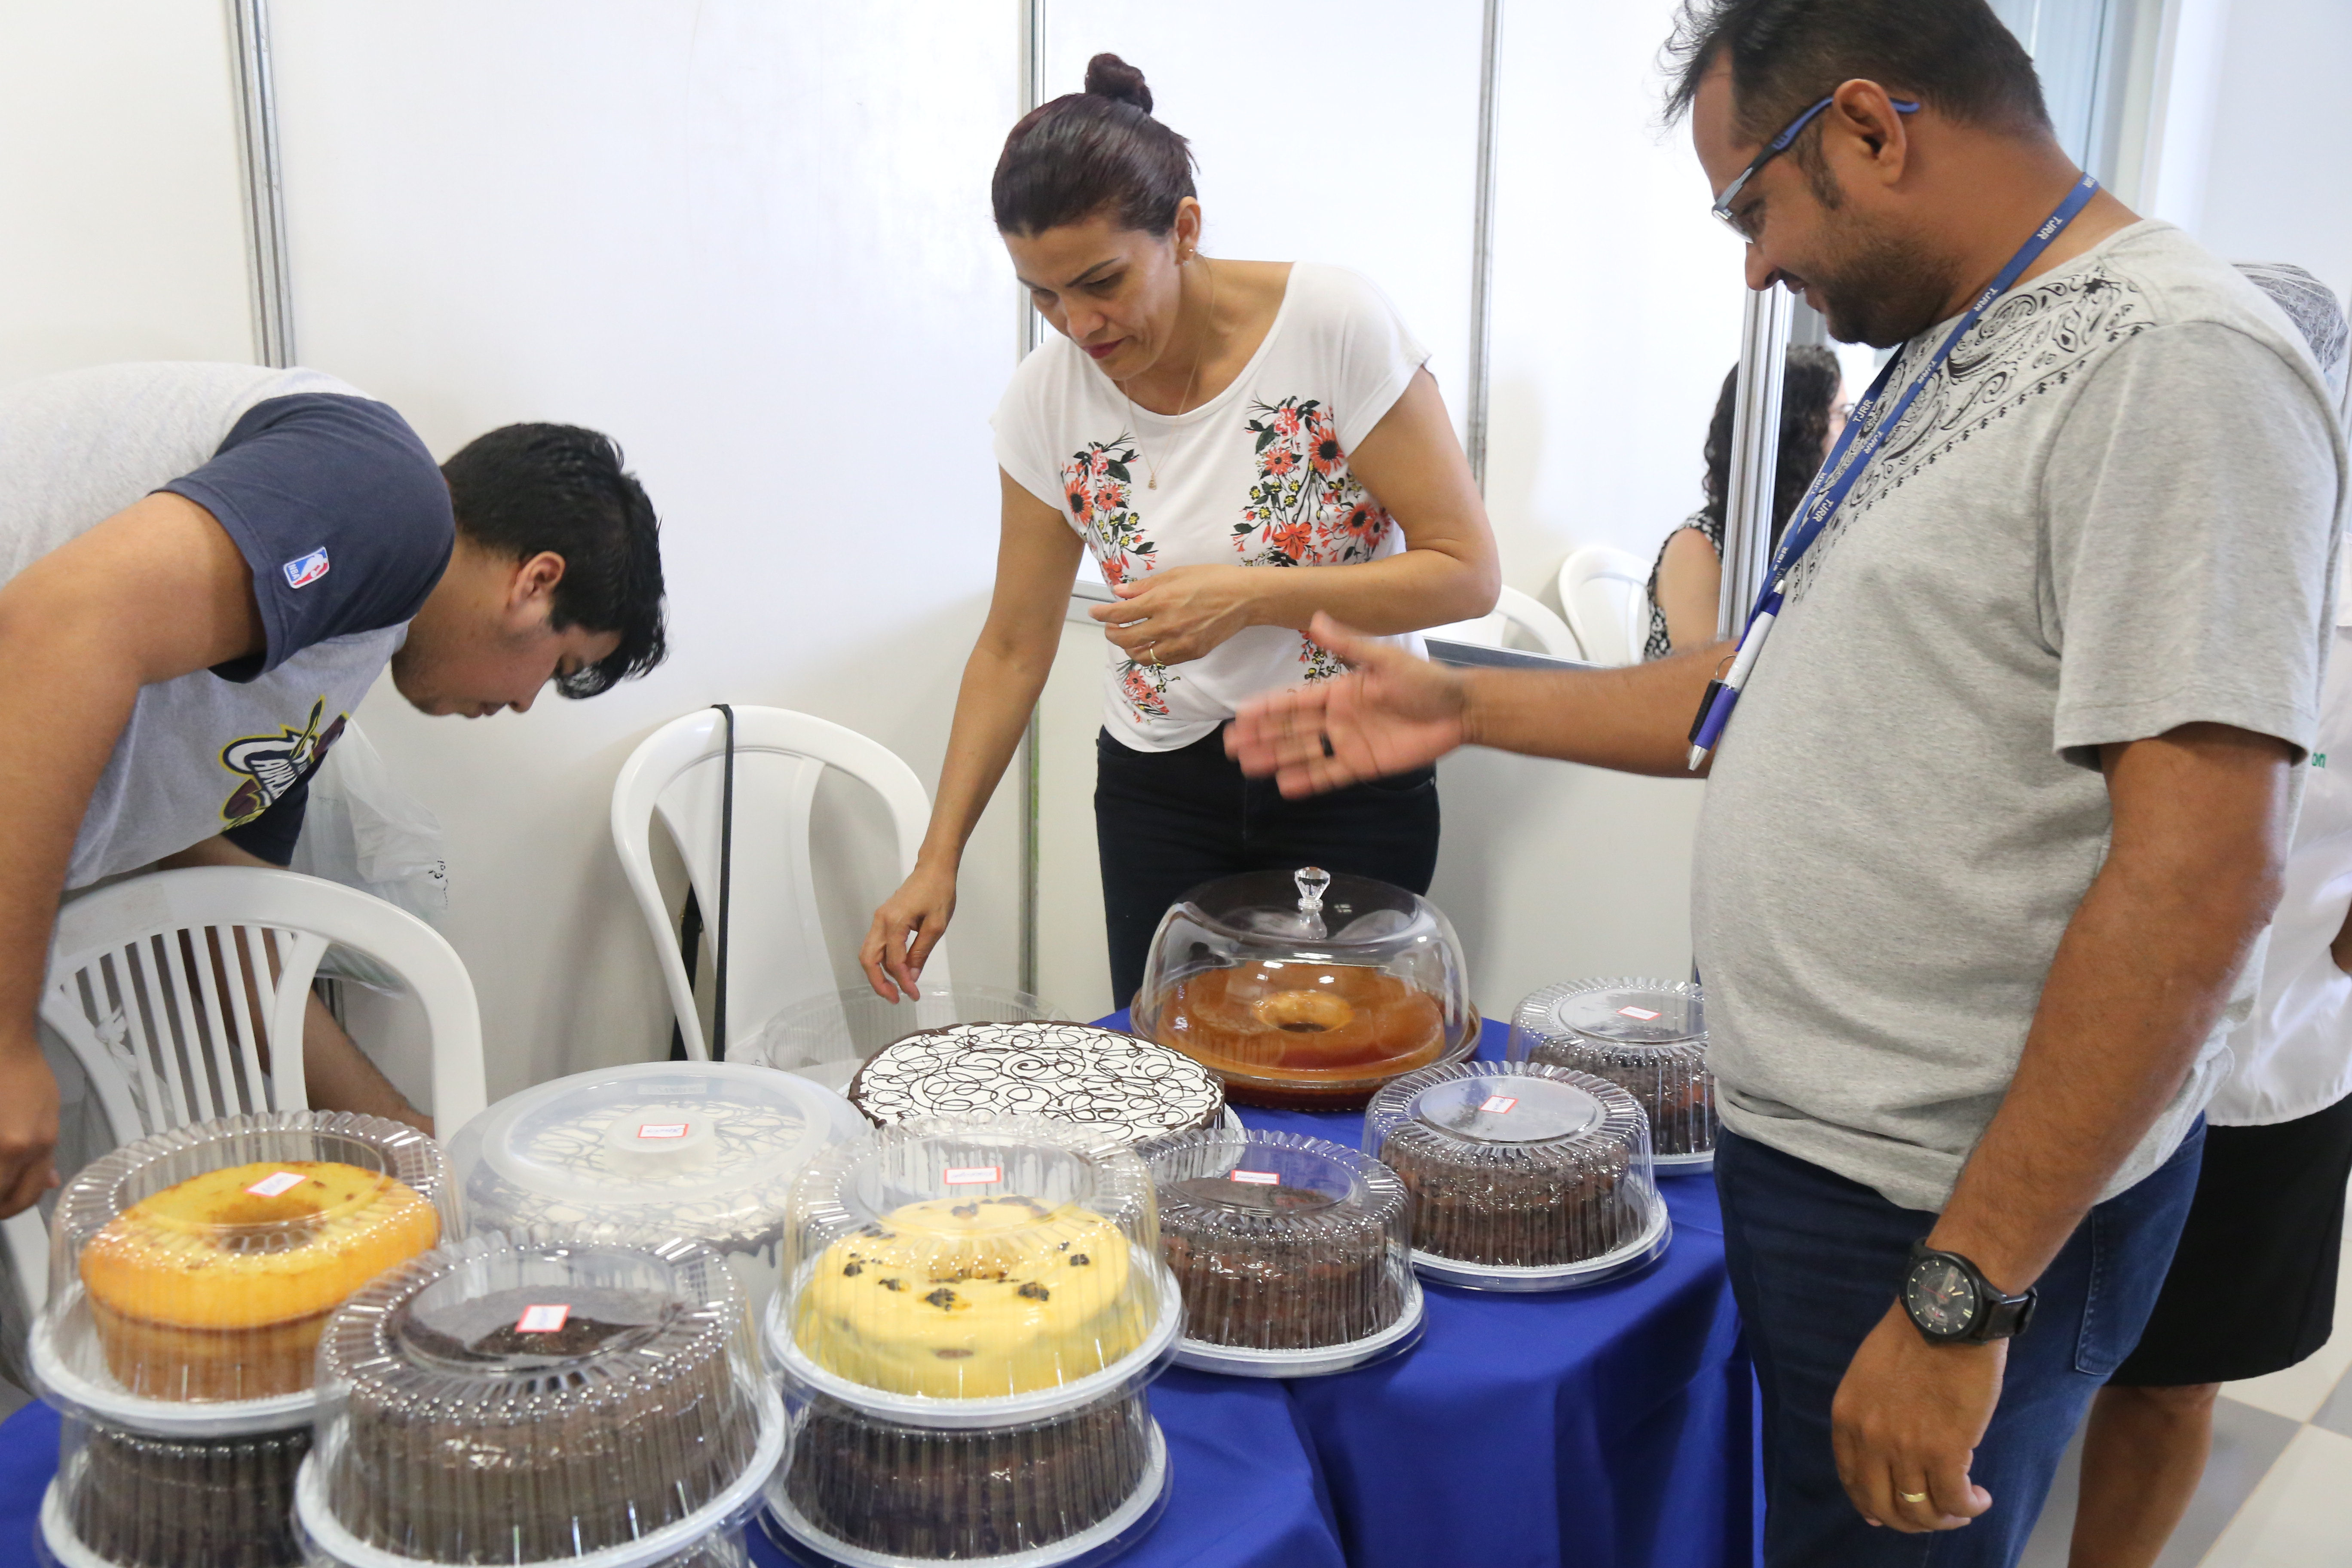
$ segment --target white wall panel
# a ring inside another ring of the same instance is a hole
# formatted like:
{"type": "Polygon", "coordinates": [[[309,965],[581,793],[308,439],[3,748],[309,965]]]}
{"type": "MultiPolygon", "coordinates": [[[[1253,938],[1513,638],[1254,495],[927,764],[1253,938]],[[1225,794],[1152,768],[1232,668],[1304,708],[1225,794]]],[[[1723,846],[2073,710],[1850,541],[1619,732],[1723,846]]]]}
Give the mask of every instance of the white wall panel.
{"type": "Polygon", "coordinates": [[[233,82],[224,7],[182,0],[111,0],[106,5],[58,5],[52,0],[0,0],[0,213],[5,213],[6,242],[0,245],[0,384],[76,366],[133,360],[246,360],[252,353],[233,82]]]}
{"type": "MultiPolygon", "coordinates": [[[[451,934],[481,990],[494,1096],[560,1072],[658,1053],[668,1028],[645,934],[606,838],[606,801],[619,763],[649,729],[688,708],[720,700],[805,709],[877,737],[935,781],[956,679],[983,609],[994,556],[996,495],[986,417],[1011,367],[1011,273],[988,221],[986,178],[1015,106],[1013,5],[915,0],[844,6],[717,0],[704,5],[281,0],[272,8],[302,356],[400,406],[441,455],[484,429],[520,418],[577,421],[614,433],[662,510],[674,655],[653,677],[583,704],[547,696],[530,713],[473,723],[422,719],[381,686],[362,714],[385,755],[440,814],[451,835],[451,934]]],[[[954,950],[959,977],[1008,983],[1015,947],[1012,816],[997,811],[969,859],[954,950]]],[[[862,897],[835,911],[844,936],[864,926],[862,897]]]]}
{"type": "Polygon", "coordinates": [[[2352,94],[2345,90],[2341,76],[2352,58],[2352,5],[2344,0],[2229,0],[2226,47],[2222,48],[2212,107],[2210,148],[2203,163],[2205,184],[2195,230],[2204,244],[2230,260],[2284,260],[2306,267],[2341,296],[2352,290],[2352,180],[2344,161],[2352,145],[2352,94]]]}

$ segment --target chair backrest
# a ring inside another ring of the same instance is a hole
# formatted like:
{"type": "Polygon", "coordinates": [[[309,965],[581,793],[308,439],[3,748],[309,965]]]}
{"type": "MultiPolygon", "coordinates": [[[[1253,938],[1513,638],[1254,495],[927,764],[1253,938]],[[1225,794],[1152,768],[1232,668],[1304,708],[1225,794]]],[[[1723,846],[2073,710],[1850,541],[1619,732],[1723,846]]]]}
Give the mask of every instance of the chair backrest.
{"type": "Polygon", "coordinates": [[[1647,595],[1648,563],[1630,552],[1607,546],[1587,546],[1570,553],[1560,568],[1558,591],[1570,626],[1588,661],[1606,667],[1637,663],[1647,637],[1650,605],[1647,595]]]}
{"type": "Polygon", "coordinates": [[[1495,609],[1484,617],[1425,629],[1423,637],[1496,647],[1506,647],[1509,628],[1519,627],[1547,656],[1580,661],[1586,658],[1571,627],[1534,595],[1504,585],[1495,609]]]}
{"type": "MultiPolygon", "coordinates": [[[[271,868],[204,868],[153,873],[115,884],[66,904],[57,920],[40,1014],[79,1059],[118,1142],[221,1116],[308,1108],[301,1039],[310,983],[326,948],[336,943],[362,952],[396,975],[420,1001],[430,1037],[431,1112],[446,1134],[470,1120],[488,1103],[478,999],[461,958],[432,927],[379,899],[331,882],[271,868]]],[[[28,1293],[47,1285],[47,1238],[35,1210],[1,1225],[20,1283],[28,1293]]]]}
{"type": "MultiPolygon", "coordinates": [[[[784,1005],[836,989],[816,893],[811,848],[812,813],[817,787],[826,767],[839,769],[880,795],[895,826],[898,876],[909,875],[929,821],[929,801],[913,770],[880,742],[814,716],[773,708],[735,707],[736,750],[728,1007],[728,1044],[746,1037],[784,1005]]],[[[657,817],[677,846],[709,930],[717,924],[725,728],[723,715],[707,708],[671,721],[647,737],[624,764],[614,791],[611,826],[616,850],[648,927],[688,1055],[698,1060],[710,1056],[667,906],[654,873],[649,829],[657,817]]],[[[926,989],[951,984],[944,942],[925,965],[926,989]]]]}

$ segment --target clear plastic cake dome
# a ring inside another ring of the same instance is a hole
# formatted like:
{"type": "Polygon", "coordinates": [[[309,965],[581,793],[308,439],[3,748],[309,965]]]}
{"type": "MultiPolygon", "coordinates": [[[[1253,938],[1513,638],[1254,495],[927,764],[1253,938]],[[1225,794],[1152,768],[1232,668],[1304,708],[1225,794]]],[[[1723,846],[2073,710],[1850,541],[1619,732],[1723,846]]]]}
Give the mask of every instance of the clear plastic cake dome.
{"type": "Polygon", "coordinates": [[[225,1437],[162,1437],[119,1430],[68,1415],[61,1423],[58,1470],[44,1499],[39,1517],[39,1543],[44,1563],[73,1568],[304,1568],[291,1518],[298,1468],[311,1446],[312,1429],[307,1423],[289,1430],[225,1437]]]}
{"type": "Polygon", "coordinates": [[[1136,1033],[1182,1051],[1221,1076],[1230,1099],[1244,1104],[1326,1110],[1360,1107],[1374,1090],[1403,1073],[1467,1057],[1475,1047],[1480,1023],[1468,997],[1466,967],[1460,943],[1445,916],[1423,898],[1374,879],[1304,868],[1293,872],[1258,872],[1213,881],[1191,891],[1161,918],[1131,1016],[1136,1033]]]}
{"type": "Polygon", "coordinates": [[[1706,1034],[1703,989],[1697,984],[1630,978],[1605,978],[1567,983],[1539,990],[1522,1001],[1514,1016],[1507,1055],[1510,1060],[1530,1060],[1587,1072],[1617,1084],[1633,1096],[1650,1117],[1654,1163],[1663,1170],[1711,1166],[1718,1125],[1712,1076],[1706,1068],[1706,1034]]]}
{"type": "Polygon", "coordinates": [[[1160,1257],[1150,1176],[1138,1156],[1084,1130],[1027,1117],[964,1121],[939,1117],[881,1130],[872,1143],[821,1155],[795,1185],[785,1241],[786,1286],[768,1315],[768,1346],[794,1386],[901,1424],[970,1428],[1034,1419],[1142,1386],[1164,1363],[1182,1326],[1181,1299],[1160,1257]]]}
{"type": "Polygon", "coordinates": [[[809,996],[778,1010],[750,1039],[730,1046],[730,1059],[793,1072],[837,1091],[845,1091],[862,1064],[883,1048],[918,1032],[963,1025],[1056,1020],[1067,1017],[1056,1005],[1028,993],[979,985],[926,986],[919,996],[890,1003],[866,986],[809,996]]]}
{"type": "Polygon", "coordinates": [[[1413,1263],[1425,1277],[1448,1284],[1499,1290],[1549,1290],[1586,1286],[1637,1270],[1664,1255],[1671,1226],[1654,1179],[1647,1116],[1625,1089],[1589,1074],[1530,1062],[1477,1063],[1433,1067],[1400,1079],[1376,1094],[1366,1114],[1362,1145],[1393,1171],[1413,1194],[1413,1263]]]}
{"type": "Polygon", "coordinates": [[[848,1089],[848,1099],[867,1119],[887,1127],[929,1116],[1030,1116],[1074,1126],[1110,1142],[1131,1146],[1220,1123],[1225,1113],[1224,1089],[1215,1075],[1192,1058],[1153,1041],[1115,1030],[1066,1022],[1020,1021],[961,1025],[910,1035],[882,1050],[863,1065],[848,1089]]]}
{"type": "Polygon", "coordinates": [[[741,1527],[786,1445],[782,1405],[762,1375],[743,1289],[716,1254],[692,1241],[626,1242],[539,1231],[481,1235],[405,1265],[355,1298],[333,1320],[320,1347],[320,1405],[314,1449],[296,1481],[296,1518],[313,1563],[360,1568],[416,1568],[417,1564],[540,1563],[590,1557],[601,1568],[741,1561],[741,1527]]]}
{"type": "Polygon", "coordinates": [[[703,1242],[728,1259],[757,1311],[776,1288],[784,1212],[793,1182],[818,1152],[869,1135],[866,1123],[841,1097],[803,1079],[759,1067],[724,1061],[635,1064],[555,1079],[504,1100],[478,1114],[451,1139],[450,1160],[474,1224],[485,1229],[559,1226],[594,1234],[680,1236],[703,1242]]]}
{"type": "Polygon", "coordinates": [[[1378,1162],[1336,1143],[1289,1132],[1216,1130],[1168,1140],[1147,1154],[1158,1197],[1162,1249],[1185,1299],[1187,1330],[1178,1352],[1179,1363],[1231,1374],[1292,1377],[1342,1372],[1403,1352],[1421,1336],[1422,1294],[1411,1266],[1412,1198],[1396,1175],[1378,1162]]]}
{"type": "Polygon", "coordinates": [[[383,1272],[462,1232],[458,1201],[438,1144],[400,1122],[345,1113],[295,1111],[231,1117],[173,1130],[126,1145],[83,1169],[60,1193],[52,1223],[48,1301],[32,1326],[27,1358],[43,1396],[64,1412],[122,1431],[193,1440],[280,1431],[310,1421],[316,1346],[331,1312],[383,1272]]]}

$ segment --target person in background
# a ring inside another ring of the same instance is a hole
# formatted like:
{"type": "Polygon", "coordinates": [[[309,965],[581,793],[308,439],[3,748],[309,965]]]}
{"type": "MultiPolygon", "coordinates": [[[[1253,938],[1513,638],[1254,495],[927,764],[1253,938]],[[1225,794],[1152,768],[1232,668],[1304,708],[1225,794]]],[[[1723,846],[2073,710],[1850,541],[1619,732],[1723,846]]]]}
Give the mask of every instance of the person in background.
{"type": "Polygon", "coordinates": [[[914,994],[924,963],[951,918],[963,846],[1013,752],[1049,672],[1081,556],[1090,552],[1118,601],[1091,612],[1107,633],[1095,814],[1115,1000],[1124,1006],[1139,985],[1150,939],[1163,912],[1191,887],[1230,873],[1314,864],[1425,891],[1434,867],[1440,824],[1433,769],[1421,765],[1317,802],[1289,803],[1227,759],[1218,732],[1241,701],[1291,681],[1339,674],[1339,663],[1304,633],[1313,615],[1326,608],[1389,637],[1486,614],[1499,596],[1498,561],[1481,500],[1419,342],[1370,282],[1332,266],[1208,258],[1187,142],[1156,119],[1142,74],[1108,53],[1088,63],[1085,89],[1034,110],[1009,133],[992,184],[995,223],[1019,278],[1055,333],[1020,365],[994,418],[1003,508],[997,574],[988,618],[966,666],[937,797],[914,874],[877,910],[859,957],[877,994],[914,994]]]}
{"type": "Polygon", "coordinates": [[[2227,1038],[2247,1018],[2318,719],[2350,465],[2331,394],[2297,333],[2257,288],[2166,223],[2141,220],[2081,174],[2055,140],[2030,58],[1984,0],[1686,0],[1669,54],[1716,213],[1744,238],[1748,285],[1799,289],[1841,340],[1901,348],[1791,528],[1779,606],[1727,725],[1697,751],[1692,720],[1727,650],[1721,643],[1622,669],[1448,670],[1315,622],[1351,673],[1247,705],[1230,734],[1244,766],[1297,795],[1427,762],[1465,742],[1673,777],[1710,767],[1694,854],[1693,924],[1723,1126],[1714,1162],[1728,1273],[1762,1391],[1766,1562],[1774,1568],[2012,1565],[2023,1549],[2068,1440],[2149,1317],[2194,1193],[2206,1104],[2228,1073],[2227,1038]]]}
{"type": "MultiPolygon", "coordinates": [[[[1676,648],[1700,647],[1716,641],[1738,366],[1726,376],[1709,426],[1705,447],[1705,504],[1666,537],[1647,584],[1651,627],[1642,654],[1644,660],[1665,658],[1676,648]]],[[[1846,410],[1839,363],[1828,348],[1808,344],[1787,350],[1769,546],[1776,548],[1788,521],[1843,426],[1846,410]]]]}
{"type": "MultiPolygon", "coordinates": [[[[2352,594],[2339,570],[2331,652],[2298,817],[2252,1015],[2230,1037],[2231,1075],[2207,1108],[2209,1131],[2194,1200],[2160,1294],[2137,1346],[2095,1400],[2086,1427],[2070,1568],[2151,1568],[2194,1497],[2211,1444],[2214,1401],[2222,1384],[2284,1371],[2316,1352],[2330,1339],[2352,1155],[2352,594]]],[[[2339,401],[2347,382],[2347,323],[2333,294],[2307,271],[2276,263],[2241,266],[2300,330],[2339,401]]]]}
{"type": "MultiPolygon", "coordinates": [[[[24,1210],[54,1183],[59,1096],[36,1021],[59,895],[158,865],[284,865],[291,855],[309,779],[386,667],[402,696],[426,714],[477,716],[529,709],[550,680],[567,696],[589,697],[663,658],[662,577],[653,508],[609,438],[572,426],[513,425],[481,437],[439,467],[397,412],[323,373],[228,364],[156,363],[80,370],[0,388],[0,789],[12,803],[12,830],[0,846],[0,1214],[24,1210]]],[[[302,1049],[312,1106],[394,1116],[429,1128],[311,999],[302,1049]]]]}

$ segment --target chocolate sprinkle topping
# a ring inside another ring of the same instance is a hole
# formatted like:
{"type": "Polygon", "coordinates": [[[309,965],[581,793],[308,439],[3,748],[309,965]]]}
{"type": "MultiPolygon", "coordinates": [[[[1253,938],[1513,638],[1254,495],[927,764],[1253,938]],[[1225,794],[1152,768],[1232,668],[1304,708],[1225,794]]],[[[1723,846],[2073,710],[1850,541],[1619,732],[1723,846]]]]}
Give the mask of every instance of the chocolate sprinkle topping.
{"type": "Polygon", "coordinates": [[[948,1310],[955,1304],[957,1299],[952,1289],[942,1287],[923,1298],[926,1303],[944,1310],[948,1310]]]}
{"type": "Polygon", "coordinates": [[[862,1274],[863,1270],[862,1262],[853,1261],[845,1266],[842,1272],[845,1277],[854,1278],[862,1274]]]}
{"type": "Polygon", "coordinates": [[[893,1291],[902,1291],[907,1288],[904,1280],[895,1278],[887,1278],[878,1281],[883,1287],[893,1291]]]}
{"type": "Polygon", "coordinates": [[[1016,1293],[1021,1297],[1045,1302],[1049,1299],[1049,1290],[1044,1284],[1032,1281],[1022,1285],[1016,1293]]]}

